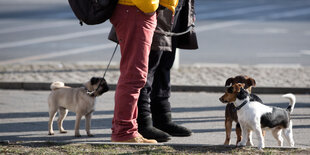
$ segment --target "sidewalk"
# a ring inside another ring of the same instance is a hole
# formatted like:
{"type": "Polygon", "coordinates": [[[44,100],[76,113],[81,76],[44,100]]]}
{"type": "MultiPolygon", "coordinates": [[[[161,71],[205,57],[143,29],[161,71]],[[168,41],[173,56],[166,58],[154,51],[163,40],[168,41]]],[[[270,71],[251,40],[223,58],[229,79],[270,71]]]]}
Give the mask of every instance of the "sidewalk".
{"type": "MultiPolygon", "coordinates": [[[[70,142],[105,143],[110,143],[111,123],[113,115],[114,99],[114,91],[111,91],[98,98],[95,111],[93,117],[91,130],[95,137],[87,137],[85,131],[84,118],[80,129],[82,138],[74,138],[74,130],[75,114],[70,112],[64,122],[64,128],[68,130],[68,134],[59,134],[56,123],[54,123],[55,135],[51,136],[47,135],[48,110],[47,105],[47,98],[49,91],[0,90],[0,141],[24,141],[28,142],[37,141],[60,142],[70,142]]],[[[202,92],[198,93],[184,92],[174,92],[171,99],[173,114],[173,120],[177,123],[185,126],[191,129],[194,134],[190,137],[174,137],[166,144],[199,145],[219,145],[223,144],[225,138],[224,119],[224,113],[225,105],[219,102],[218,99],[222,93],[208,93],[202,92]]],[[[293,120],[293,130],[296,147],[310,147],[310,136],[309,132],[310,124],[310,117],[309,113],[310,107],[310,95],[297,95],[297,103],[294,112],[292,116],[293,120]]],[[[266,104],[285,108],[289,102],[285,99],[280,97],[280,95],[260,95],[266,104]]],[[[268,131],[266,138],[266,146],[275,146],[278,144],[268,131]]],[[[236,137],[233,130],[231,144],[235,143],[236,137]]],[[[256,136],[254,136],[254,144],[257,144],[256,136]]]]}
{"type": "MultiPolygon", "coordinates": [[[[174,85],[201,86],[224,86],[226,79],[233,76],[240,75],[247,75],[253,77],[256,81],[257,87],[265,87],[310,88],[310,66],[288,65],[264,65],[244,66],[233,64],[192,64],[190,65],[181,65],[178,70],[172,70],[171,77],[171,83],[174,85]]],[[[87,81],[93,76],[102,76],[106,67],[107,63],[103,62],[73,62],[69,63],[51,62],[31,62],[33,63],[12,64],[0,65],[0,82],[45,82],[49,83],[55,81],[62,81],[66,83],[82,83],[87,81]]],[[[119,76],[118,62],[112,62],[110,68],[105,77],[109,84],[116,84],[119,76]]]]}
{"type": "MultiPolygon", "coordinates": [[[[266,65],[244,66],[233,64],[193,64],[191,65],[181,65],[179,69],[172,70],[171,79],[172,87],[173,91],[206,92],[223,92],[226,79],[238,75],[247,75],[253,77],[256,81],[256,89],[254,89],[254,93],[268,94],[281,94],[289,92],[297,94],[310,94],[310,67],[295,65],[266,65]]],[[[33,63],[12,64],[0,65],[0,89],[49,90],[50,83],[54,81],[64,81],[68,86],[77,87],[87,81],[93,76],[97,76],[101,77],[105,69],[107,63],[97,62],[76,62],[72,63],[48,62],[31,62],[33,63]]],[[[119,71],[117,63],[112,63],[107,73],[105,79],[114,91],[119,75],[119,71]]]]}
{"type": "MultiPolygon", "coordinates": [[[[179,69],[172,71],[172,78],[173,90],[171,99],[173,114],[173,121],[192,129],[194,134],[190,137],[174,137],[166,144],[181,144],[187,145],[191,144],[214,145],[219,145],[223,144],[225,138],[224,117],[225,105],[219,102],[218,98],[222,95],[224,84],[227,78],[241,74],[252,76],[256,81],[257,87],[254,89],[267,105],[277,106],[286,108],[288,101],[279,95],[285,93],[292,92],[296,93],[297,101],[294,112],[292,116],[293,120],[294,139],[297,147],[310,147],[310,136],[309,132],[310,124],[310,116],[309,112],[310,108],[310,67],[296,66],[250,66],[207,64],[194,64],[190,66],[184,65],[179,69]]],[[[113,115],[114,101],[114,88],[119,75],[117,64],[113,63],[106,76],[106,80],[112,86],[112,90],[98,98],[92,122],[91,130],[95,137],[87,137],[84,130],[85,129],[84,120],[81,124],[81,138],[74,138],[74,132],[75,114],[70,112],[64,122],[64,128],[70,131],[66,134],[59,134],[56,123],[54,122],[55,136],[47,136],[47,124],[48,118],[47,97],[49,93],[49,84],[53,81],[62,81],[73,86],[79,86],[93,76],[101,76],[106,67],[105,63],[57,63],[53,62],[47,63],[42,63],[0,65],[0,141],[25,141],[29,142],[36,141],[69,142],[110,143],[111,127],[111,123],[113,115]],[[16,85],[15,89],[38,90],[36,91],[12,90],[12,85],[16,85]]],[[[266,137],[266,146],[277,146],[276,142],[269,132],[266,137]]],[[[231,143],[235,145],[236,137],[233,130],[231,143]]],[[[257,144],[255,135],[253,142],[257,144]]]]}

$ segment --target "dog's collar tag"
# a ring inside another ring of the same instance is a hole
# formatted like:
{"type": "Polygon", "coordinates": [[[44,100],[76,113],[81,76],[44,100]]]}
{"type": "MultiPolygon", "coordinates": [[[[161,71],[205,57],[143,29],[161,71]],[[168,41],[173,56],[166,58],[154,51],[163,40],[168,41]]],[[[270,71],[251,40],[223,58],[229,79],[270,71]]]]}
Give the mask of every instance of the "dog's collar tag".
{"type": "Polygon", "coordinates": [[[248,101],[247,100],[245,101],[239,106],[234,108],[234,112],[235,112],[241,109],[248,101]]]}

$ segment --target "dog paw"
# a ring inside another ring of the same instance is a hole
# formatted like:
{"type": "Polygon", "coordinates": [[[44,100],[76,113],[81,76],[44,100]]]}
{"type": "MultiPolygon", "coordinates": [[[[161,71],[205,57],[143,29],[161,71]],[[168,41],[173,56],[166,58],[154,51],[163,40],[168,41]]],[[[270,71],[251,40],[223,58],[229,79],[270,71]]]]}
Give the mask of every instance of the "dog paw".
{"type": "Polygon", "coordinates": [[[263,145],[258,145],[258,149],[261,150],[266,147],[263,145]]]}
{"type": "Polygon", "coordinates": [[[68,132],[65,130],[60,131],[61,134],[66,134],[68,132]]]}
{"type": "Polygon", "coordinates": [[[246,143],[243,143],[242,141],[237,144],[238,147],[242,147],[246,146],[246,143]]]}
{"type": "Polygon", "coordinates": [[[81,137],[81,135],[79,134],[75,134],[75,137],[81,137]]]}
{"type": "Polygon", "coordinates": [[[224,144],[225,145],[229,145],[231,143],[229,141],[225,141],[224,144]]]}
{"type": "Polygon", "coordinates": [[[93,134],[89,134],[86,136],[90,137],[94,137],[94,135],[93,134]]]}
{"type": "Polygon", "coordinates": [[[54,133],[53,132],[49,132],[48,135],[54,135],[54,133]]]}
{"type": "Polygon", "coordinates": [[[247,146],[254,146],[253,142],[252,141],[248,141],[246,145],[247,146]]]}

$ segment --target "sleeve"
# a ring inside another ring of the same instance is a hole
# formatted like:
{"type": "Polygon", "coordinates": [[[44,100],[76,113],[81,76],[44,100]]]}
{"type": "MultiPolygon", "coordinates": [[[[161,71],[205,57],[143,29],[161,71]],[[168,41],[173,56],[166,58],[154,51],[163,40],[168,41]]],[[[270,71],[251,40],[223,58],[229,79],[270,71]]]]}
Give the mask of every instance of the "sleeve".
{"type": "Polygon", "coordinates": [[[173,14],[174,14],[176,6],[178,5],[179,0],[160,0],[160,5],[161,5],[167,8],[173,12],[173,14]]]}

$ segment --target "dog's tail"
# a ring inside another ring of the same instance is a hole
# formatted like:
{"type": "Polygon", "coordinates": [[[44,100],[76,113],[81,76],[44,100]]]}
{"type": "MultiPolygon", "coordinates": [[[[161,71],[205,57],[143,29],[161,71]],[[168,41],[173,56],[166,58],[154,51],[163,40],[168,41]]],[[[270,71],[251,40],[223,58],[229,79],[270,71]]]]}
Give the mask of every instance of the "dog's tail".
{"type": "Polygon", "coordinates": [[[51,91],[52,90],[56,90],[57,89],[66,87],[64,83],[63,82],[55,81],[57,82],[53,82],[50,86],[51,91]]]}
{"type": "Polygon", "coordinates": [[[287,111],[290,113],[292,113],[295,106],[296,100],[296,99],[295,95],[294,95],[290,93],[286,94],[281,96],[288,99],[289,99],[290,102],[288,108],[287,106],[287,111]]]}

